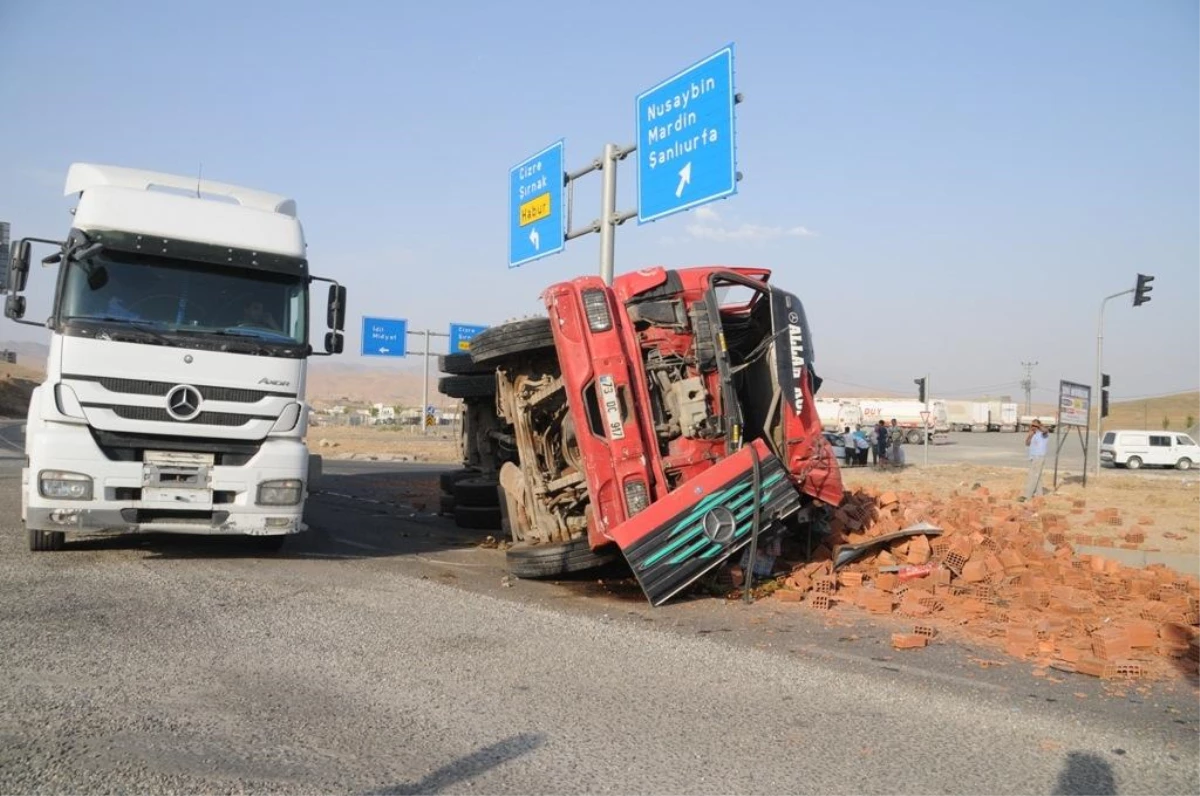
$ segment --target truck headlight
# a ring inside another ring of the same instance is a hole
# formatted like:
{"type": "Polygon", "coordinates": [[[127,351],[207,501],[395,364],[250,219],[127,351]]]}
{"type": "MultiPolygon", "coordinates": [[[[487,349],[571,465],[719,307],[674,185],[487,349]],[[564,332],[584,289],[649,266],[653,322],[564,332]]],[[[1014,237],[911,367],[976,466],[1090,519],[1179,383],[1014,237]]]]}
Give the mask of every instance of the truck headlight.
{"type": "Polygon", "coordinates": [[[54,499],[75,500],[91,500],[93,493],[93,482],[91,477],[84,474],[62,471],[46,470],[39,473],[39,491],[42,497],[54,499]]]}
{"type": "Polygon", "coordinates": [[[259,484],[256,501],[258,505],[273,505],[277,506],[294,505],[300,503],[303,489],[303,482],[298,479],[282,479],[263,482],[259,484]]]}
{"type": "Polygon", "coordinates": [[[604,291],[596,289],[582,291],[582,299],[590,329],[594,332],[606,331],[612,328],[612,321],[604,291]]]}
{"type": "Polygon", "coordinates": [[[649,504],[648,488],[645,482],[640,480],[631,480],[624,483],[624,491],[627,510],[628,514],[632,516],[647,508],[649,504]]]}

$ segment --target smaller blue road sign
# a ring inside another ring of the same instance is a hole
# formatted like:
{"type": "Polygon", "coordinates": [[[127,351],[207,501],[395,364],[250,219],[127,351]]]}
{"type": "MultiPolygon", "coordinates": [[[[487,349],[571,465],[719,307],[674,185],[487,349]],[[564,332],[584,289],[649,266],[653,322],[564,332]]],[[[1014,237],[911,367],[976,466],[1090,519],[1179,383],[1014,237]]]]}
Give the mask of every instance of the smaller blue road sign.
{"type": "Polygon", "coordinates": [[[561,252],[565,245],[565,209],[563,205],[564,161],[564,142],[560,140],[510,169],[510,205],[509,268],[516,267],[536,259],[561,252]]]}
{"type": "Polygon", "coordinates": [[[450,353],[457,353],[469,351],[470,346],[470,341],[475,336],[486,329],[486,326],[458,324],[452,323],[449,328],[449,349],[450,353]]]}
{"type": "Polygon", "coordinates": [[[361,356],[406,357],[407,320],[363,316],[361,356]]]}
{"type": "Polygon", "coordinates": [[[730,44],[638,96],[636,102],[638,201],[638,223],[642,224],[734,194],[737,189],[734,117],[735,96],[733,82],[734,45],[730,44]]]}

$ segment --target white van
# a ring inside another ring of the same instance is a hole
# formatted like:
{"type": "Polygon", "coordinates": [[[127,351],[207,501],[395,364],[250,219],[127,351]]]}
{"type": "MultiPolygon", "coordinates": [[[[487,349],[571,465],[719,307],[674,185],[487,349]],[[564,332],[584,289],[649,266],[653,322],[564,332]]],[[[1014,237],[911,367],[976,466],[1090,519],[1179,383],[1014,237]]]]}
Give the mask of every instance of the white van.
{"type": "Polygon", "coordinates": [[[1200,463],[1200,446],[1187,435],[1175,432],[1154,432],[1142,430],[1119,430],[1106,432],[1100,447],[1100,457],[1102,462],[1135,470],[1143,466],[1166,466],[1186,470],[1200,463]]]}

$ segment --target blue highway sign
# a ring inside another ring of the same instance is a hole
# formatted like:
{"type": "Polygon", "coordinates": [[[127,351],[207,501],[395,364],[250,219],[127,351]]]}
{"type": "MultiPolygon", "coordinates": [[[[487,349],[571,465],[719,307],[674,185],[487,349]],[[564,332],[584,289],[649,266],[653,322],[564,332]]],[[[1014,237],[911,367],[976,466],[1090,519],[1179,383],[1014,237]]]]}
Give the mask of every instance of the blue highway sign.
{"type": "Polygon", "coordinates": [[[565,245],[565,209],[563,203],[564,163],[564,142],[560,140],[510,169],[510,205],[509,268],[516,267],[536,259],[561,252],[565,245]]]}
{"type": "Polygon", "coordinates": [[[451,323],[449,329],[449,349],[450,353],[456,353],[468,351],[470,346],[470,341],[473,337],[486,329],[486,326],[457,324],[451,323]]]}
{"type": "Polygon", "coordinates": [[[637,103],[638,223],[642,224],[737,193],[734,116],[735,95],[733,81],[734,46],[731,44],[638,96],[637,103]]]}
{"type": "Polygon", "coordinates": [[[364,316],[362,323],[362,335],[361,356],[406,357],[407,323],[406,319],[396,319],[369,317],[364,316]]]}

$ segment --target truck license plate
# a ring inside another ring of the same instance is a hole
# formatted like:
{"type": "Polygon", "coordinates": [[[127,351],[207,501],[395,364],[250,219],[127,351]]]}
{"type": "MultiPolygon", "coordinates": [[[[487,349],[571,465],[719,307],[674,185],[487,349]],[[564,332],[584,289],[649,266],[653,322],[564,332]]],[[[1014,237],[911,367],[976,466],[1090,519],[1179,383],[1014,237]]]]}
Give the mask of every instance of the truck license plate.
{"type": "Polygon", "coordinates": [[[601,375],[599,379],[600,391],[600,399],[605,412],[610,437],[616,441],[624,438],[624,432],[617,392],[614,381],[611,375],[601,375]]]}

